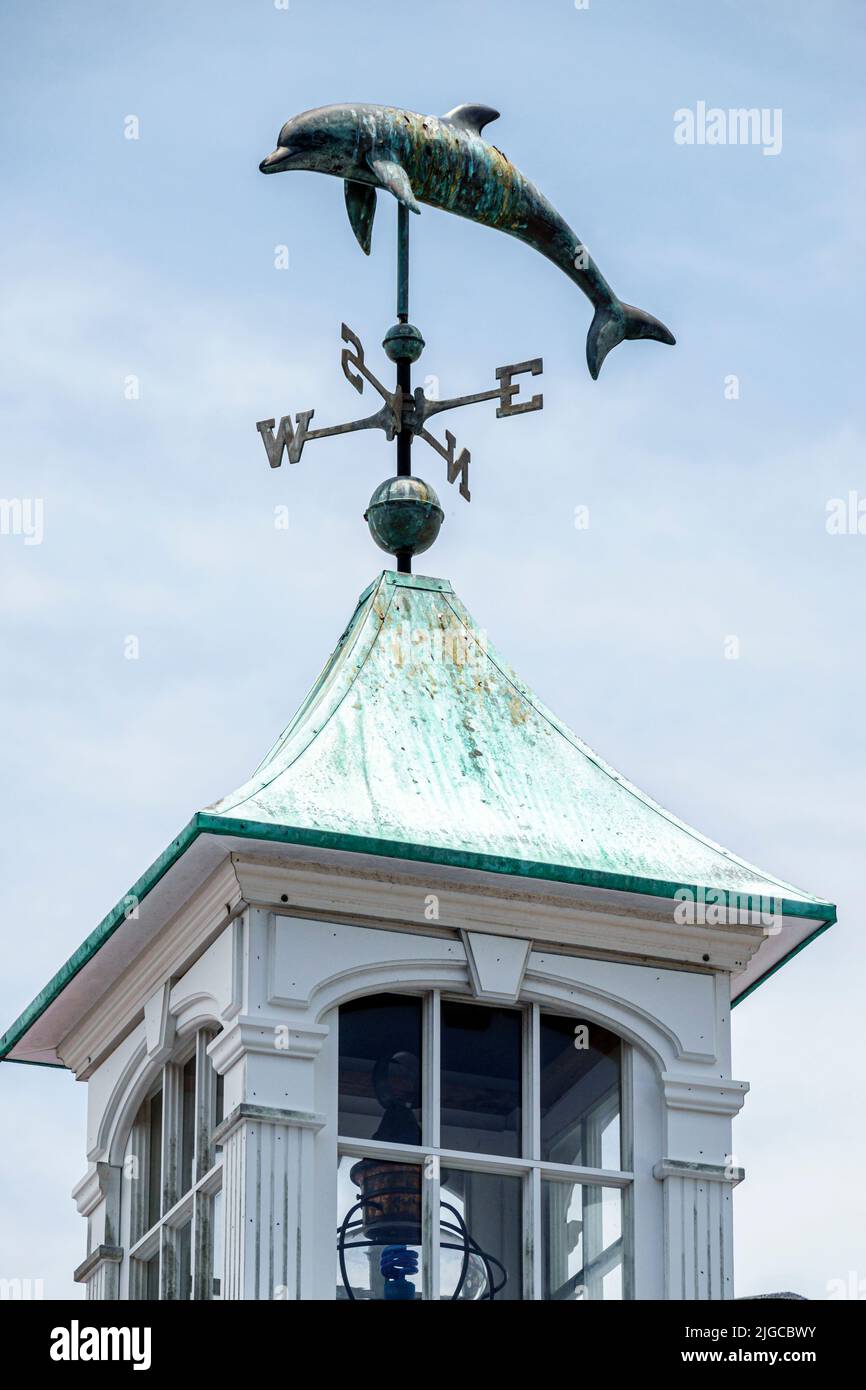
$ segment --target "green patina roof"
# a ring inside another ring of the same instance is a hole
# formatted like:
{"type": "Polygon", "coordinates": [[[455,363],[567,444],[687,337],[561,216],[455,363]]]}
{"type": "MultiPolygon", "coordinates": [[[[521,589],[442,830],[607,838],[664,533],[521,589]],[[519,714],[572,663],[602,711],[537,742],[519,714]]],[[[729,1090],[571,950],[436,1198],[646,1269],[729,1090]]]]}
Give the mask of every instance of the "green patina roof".
{"type": "Polygon", "coordinates": [[[202,836],[232,837],[341,850],[665,897],[686,886],[777,899],[777,910],[816,922],[816,929],[766,972],[771,973],[835,920],[835,907],[757,869],[679,821],[609,767],[546,708],[485,640],[447,581],[384,571],[361,597],[349,625],[306,701],[248,782],[192,820],[84,942],[0,1040],[0,1058],[8,1055],[126,920],[129,898],[143,902],[202,836]]]}
{"type": "Polygon", "coordinates": [[[600,759],[548,710],[488,643],[446,581],[385,571],[360,599],[353,618],[307,700],[247,783],[207,810],[216,817],[264,825],[302,827],[321,834],[363,841],[418,848],[411,856],[522,873],[597,886],[671,896],[680,886],[697,886],[786,899],[788,911],[827,918],[829,906],[745,862],[677,820],[600,759]]]}

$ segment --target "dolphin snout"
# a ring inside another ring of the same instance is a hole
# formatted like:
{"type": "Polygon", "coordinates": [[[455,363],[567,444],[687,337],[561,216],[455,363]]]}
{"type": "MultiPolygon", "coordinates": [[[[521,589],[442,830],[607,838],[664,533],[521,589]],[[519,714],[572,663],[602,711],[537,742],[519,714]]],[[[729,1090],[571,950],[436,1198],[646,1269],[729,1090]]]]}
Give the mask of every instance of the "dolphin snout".
{"type": "Polygon", "coordinates": [[[285,147],[279,146],[260,163],[259,168],[262,173],[269,174],[277,171],[281,165],[289,159],[290,155],[290,151],[285,147]]]}

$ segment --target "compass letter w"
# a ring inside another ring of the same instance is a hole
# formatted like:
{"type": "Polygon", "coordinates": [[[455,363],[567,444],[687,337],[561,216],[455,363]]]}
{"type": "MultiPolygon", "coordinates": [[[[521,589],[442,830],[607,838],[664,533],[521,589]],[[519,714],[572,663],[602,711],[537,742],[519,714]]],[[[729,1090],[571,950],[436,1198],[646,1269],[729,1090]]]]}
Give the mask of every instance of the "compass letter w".
{"type": "Polygon", "coordinates": [[[263,440],[271,468],[277,468],[281,466],[283,452],[286,451],[290,465],[299,462],[304,444],[307,438],[307,427],[314,414],[313,410],[298,413],[295,417],[296,430],[292,427],[291,416],[286,416],[281,418],[276,436],[274,435],[275,419],[265,420],[256,423],[256,427],[263,440]]]}

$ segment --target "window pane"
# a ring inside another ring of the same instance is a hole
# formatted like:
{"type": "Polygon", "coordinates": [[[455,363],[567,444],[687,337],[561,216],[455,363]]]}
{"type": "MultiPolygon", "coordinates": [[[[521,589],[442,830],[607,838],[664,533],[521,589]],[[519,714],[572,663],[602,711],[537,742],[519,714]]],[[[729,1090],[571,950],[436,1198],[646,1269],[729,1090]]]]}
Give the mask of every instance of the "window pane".
{"type": "Polygon", "coordinates": [[[191,1236],[192,1230],[191,1221],[178,1230],[176,1237],[177,1245],[177,1270],[178,1274],[177,1299],[183,1301],[191,1299],[192,1294],[191,1283],[191,1236]]]}
{"type": "Polygon", "coordinates": [[[181,1113],[181,1157],[179,1177],[179,1195],[183,1195],[192,1186],[195,1128],[195,1101],[196,1061],[193,1055],[183,1067],[181,1077],[182,1106],[181,1113]]]}
{"type": "Polygon", "coordinates": [[[543,1299],[560,1301],[621,1299],[623,1255],[622,1224],[622,1190],[597,1185],[554,1181],[542,1181],[543,1260],[542,1265],[543,1299]]]}
{"type": "Polygon", "coordinates": [[[216,1300],[221,1297],[223,1269],[223,1193],[221,1188],[214,1195],[211,1203],[210,1216],[210,1245],[211,1295],[216,1300]]]}
{"type": "Polygon", "coordinates": [[[147,1103],[148,1107],[148,1177],[147,1200],[147,1229],[153,1226],[161,1214],[162,1150],[162,1093],[160,1089],[147,1103]]]}
{"type": "Polygon", "coordinates": [[[216,1085],[215,1106],[214,1129],[224,1120],[224,1076],[218,1073],[216,1077],[216,1085]]]}
{"type": "Polygon", "coordinates": [[[518,1010],[480,1006],[445,1001],[442,1006],[441,1144],[442,1148],[519,1157],[521,1150],[521,1049],[522,1015],[518,1010]]]}
{"type": "Polygon", "coordinates": [[[621,1047],[617,1036],[596,1024],[542,1013],[540,1023],[541,1158],[550,1162],[619,1169],[621,1161],[620,1140],[620,1103],[621,1047]]]}
{"type": "Polygon", "coordinates": [[[159,1254],[157,1253],[145,1264],[145,1298],[150,1301],[159,1301],[159,1254]]]}
{"type": "Polygon", "coordinates": [[[465,1301],[488,1299],[493,1295],[497,1301],[521,1300],[522,1296],[522,1178],[481,1172],[460,1171],[450,1168],[441,1174],[440,1257],[440,1298],[465,1301]],[[466,1240],[459,1217],[465,1225],[472,1253],[466,1258],[466,1240]]]}
{"type": "Polygon", "coordinates": [[[341,1007],[339,1018],[339,1133],[344,1136],[420,1145],[422,1001],[418,998],[383,994],[353,1001],[341,1007]]]}
{"type": "Polygon", "coordinates": [[[416,1300],[422,1297],[421,1254],[422,1194],[423,1179],[421,1165],[342,1157],[338,1169],[338,1246],[337,1299],[416,1300]]]}

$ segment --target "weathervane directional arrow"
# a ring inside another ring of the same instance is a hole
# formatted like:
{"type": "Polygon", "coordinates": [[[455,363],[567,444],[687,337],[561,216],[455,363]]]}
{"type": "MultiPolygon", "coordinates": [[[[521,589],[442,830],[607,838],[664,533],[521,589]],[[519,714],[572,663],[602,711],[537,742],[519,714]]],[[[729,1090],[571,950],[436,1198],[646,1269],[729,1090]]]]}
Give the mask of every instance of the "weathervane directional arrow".
{"type": "Polygon", "coordinates": [[[423,553],[434,543],[445,516],[434,488],[412,472],[412,443],[420,438],[445,461],[448,483],[459,481],[459,492],[467,502],[471,500],[469,481],[470,451],[459,447],[452,431],[446,430],[444,443],[427,429],[427,422],[439,413],[496,399],[498,419],[542,409],[544,397],[539,393],[517,401],[521,385],[514,379],[524,374],[541,375],[544,366],[540,357],[496,368],[497,385],[489,390],[443,399],[430,399],[421,387],[412,388],[411,368],[426,347],[420,330],[409,322],[409,215],[406,205],[398,204],[397,249],[397,321],[387,332],[381,344],[386,355],[396,366],[396,382],[393,391],[384,386],[366,364],[365,349],[357,334],[343,322],[341,366],[345,378],[360,395],[368,384],[382,399],[380,410],[363,418],[321,428],[311,428],[313,409],[281,417],[278,427],[274,418],[257,422],[271,468],[279,468],[286,453],[290,464],[297,464],[308,441],[369,429],[382,429],[389,441],[396,440],[396,476],[384,481],[375,491],[364,515],[375,543],[396,557],[398,572],[411,573],[412,556],[423,553]]]}
{"type": "Polygon", "coordinates": [[[499,385],[489,390],[442,400],[427,397],[422,387],[417,387],[412,395],[407,395],[399,384],[392,393],[382,384],[366,365],[364,346],[356,334],[343,322],[341,329],[342,341],[350,345],[342,349],[341,365],[344,376],[359,393],[363,393],[365,380],[382,397],[383,405],[375,414],[345,423],[311,430],[309,426],[315,410],[299,412],[292,418],[288,415],[281,417],[278,428],[274,418],[257,422],[256,428],[262,437],[271,468],[280,467],[285,452],[291,465],[299,462],[306,442],[367,429],[382,429],[390,442],[400,433],[420,437],[446,461],[448,482],[453,483],[460,477],[459,491],[466,501],[470,501],[468,472],[471,454],[465,447],[455,456],[457,445],[454,435],[446,429],[445,445],[427,430],[426,422],[431,416],[454,409],[495,399],[500,402],[495,415],[501,418],[538,410],[543,407],[543,395],[537,394],[516,404],[520,388],[513,378],[525,373],[540,375],[544,369],[541,357],[499,367],[495,373],[499,385]]]}

